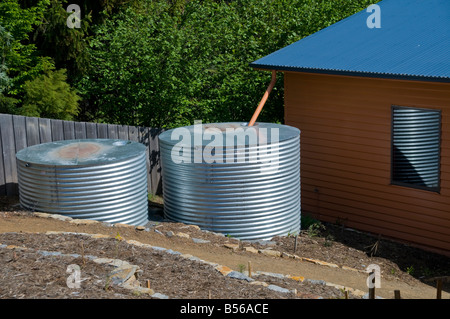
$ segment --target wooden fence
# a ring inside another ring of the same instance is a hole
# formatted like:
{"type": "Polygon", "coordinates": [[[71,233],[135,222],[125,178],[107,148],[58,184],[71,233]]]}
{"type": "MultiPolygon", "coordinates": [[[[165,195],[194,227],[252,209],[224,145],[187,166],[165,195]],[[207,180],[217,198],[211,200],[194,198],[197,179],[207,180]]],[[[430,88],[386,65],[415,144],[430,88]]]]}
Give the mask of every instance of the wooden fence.
{"type": "Polygon", "coordinates": [[[148,174],[148,183],[149,193],[156,194],[161,193],[161,170],[160,165],[158,136],[162,130],[153,128],[97,123],[67,121],[6,114],[0,114],[0,195],[14,196],[18,196],[18,184],[16,158],[15,156],[17,152],[24,148],[37,144],[61,140],[79,139],[100,138],[122,139],[127,140],[136,141],[146,145],[148,158],[147,162],[148,174]]]}

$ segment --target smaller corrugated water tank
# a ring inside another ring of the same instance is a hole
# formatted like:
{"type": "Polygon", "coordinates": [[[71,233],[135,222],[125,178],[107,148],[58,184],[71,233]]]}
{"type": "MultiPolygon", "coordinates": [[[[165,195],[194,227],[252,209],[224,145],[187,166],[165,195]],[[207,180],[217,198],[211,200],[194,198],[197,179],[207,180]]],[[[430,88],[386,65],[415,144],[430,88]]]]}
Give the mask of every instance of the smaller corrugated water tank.
{"type": "Polygon", "coordinates": [[[269,239],[275,236],[300,232],[300,130],[290,126],[267,123],[257,123],[249,128],[246,123],[227,123],[199,124],[166,131],[159,136],[161,156],[164,208],[165,217],[175,221],[197,225],[204,229],[222,233],[238,238],[249,240],[269,239]]]}
{"type": "Polygon", "coordinates": [[[134,225],[143,225],[148,222],[148,201],[146,155],[146,148],[143,144],[131,141],[112,139],[88,139],[84,140],[69,140],[46,143],[32,146],[17,152],[19,194],[21,206],[29,210],[60,214],[74,218],[89,219],[113,223],[124,223],[134,225]]]}

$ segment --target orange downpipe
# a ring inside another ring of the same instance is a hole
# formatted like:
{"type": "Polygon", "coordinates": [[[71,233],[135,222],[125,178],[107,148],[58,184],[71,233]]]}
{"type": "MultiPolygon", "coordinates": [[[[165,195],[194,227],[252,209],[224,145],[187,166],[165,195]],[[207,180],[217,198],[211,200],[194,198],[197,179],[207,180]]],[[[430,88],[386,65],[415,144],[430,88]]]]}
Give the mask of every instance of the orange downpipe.
{"type": "Polygon", "coordinates": [[[275,84],[276,80],[276,70],[272,70],[272,78],[270,83],[260,102],[251,119],[248,125],[249,126],[253,126],[257,119],[262,109],[266,102],[269,95],[275,84]]]}

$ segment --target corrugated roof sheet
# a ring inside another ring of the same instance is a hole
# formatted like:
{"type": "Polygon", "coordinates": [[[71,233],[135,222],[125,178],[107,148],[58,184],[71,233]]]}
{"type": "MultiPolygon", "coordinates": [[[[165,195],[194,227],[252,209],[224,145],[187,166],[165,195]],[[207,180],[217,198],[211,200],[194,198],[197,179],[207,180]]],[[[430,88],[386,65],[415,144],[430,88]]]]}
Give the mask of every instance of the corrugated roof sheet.
{"type": "Polygon", "coordinates": [[[399,78],[450,82],[450,0],[385,0],[377,3],[381,9],[381,28],[368,28],[367,19],[373,13],[363,10],[345,19],[258,60],[249,65],[256,68],[335,74],[353,75],[375,77],[399,78]]]}

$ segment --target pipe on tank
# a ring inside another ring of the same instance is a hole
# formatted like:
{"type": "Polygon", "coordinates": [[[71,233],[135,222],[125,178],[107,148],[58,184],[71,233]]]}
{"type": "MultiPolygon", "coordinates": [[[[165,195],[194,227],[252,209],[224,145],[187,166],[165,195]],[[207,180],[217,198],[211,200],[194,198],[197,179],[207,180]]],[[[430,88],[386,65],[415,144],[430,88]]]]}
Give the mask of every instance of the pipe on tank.
{"type": "Polygon", "coordinates": [[[272,78],[270,83],[260,102],[251,119],[248,125],[249,126],[253,126],[267,100],[268,97],[275,84],[276,80],[276,70],[272,70],[272,78]]]}

